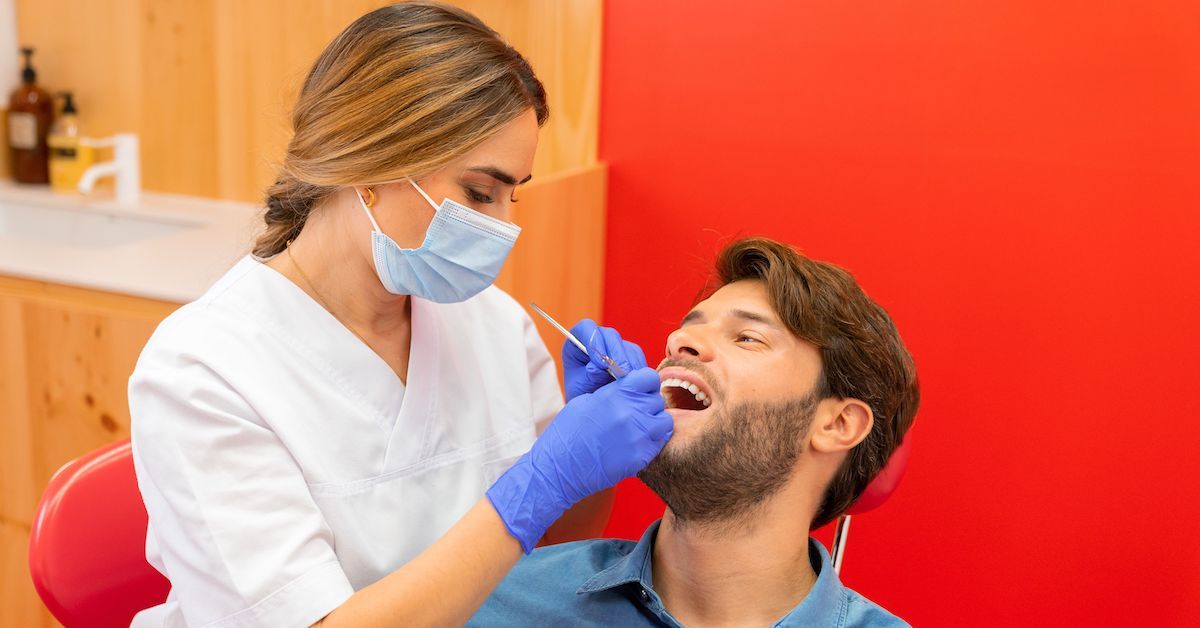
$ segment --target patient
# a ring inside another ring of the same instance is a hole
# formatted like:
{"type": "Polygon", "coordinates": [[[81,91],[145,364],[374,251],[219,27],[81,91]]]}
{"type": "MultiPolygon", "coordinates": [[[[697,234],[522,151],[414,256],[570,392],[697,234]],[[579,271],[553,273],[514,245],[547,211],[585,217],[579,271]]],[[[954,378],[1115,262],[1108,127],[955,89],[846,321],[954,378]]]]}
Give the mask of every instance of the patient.
{"type": "Polygon", "coordinates": [[[674,437],[639,477],[667,503],[666,513],[638,541],[592,540],[541,548],[520,562],[471,621],[470,625],[902,626],[907,624],[841,584],[825,549],[807,534],[845,511],[881,469],[913,421],[920,396],[913,362],[887,313],[864,294],[849,274],[832,264],[807,259],[785,245],[764,238],[737,241],[720,253],[715,269],[720,287],[688,313],[667,342],[667,357],[659,367],[667,406],[675,421],[674,437]]]}

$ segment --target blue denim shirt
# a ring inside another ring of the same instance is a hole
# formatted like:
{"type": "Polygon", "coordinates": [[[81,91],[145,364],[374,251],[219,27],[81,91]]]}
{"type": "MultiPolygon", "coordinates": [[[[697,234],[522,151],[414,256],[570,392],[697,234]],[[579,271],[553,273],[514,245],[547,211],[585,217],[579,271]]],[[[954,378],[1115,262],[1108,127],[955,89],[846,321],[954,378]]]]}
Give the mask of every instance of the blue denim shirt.
{"type": "MultiPolygon", "coordinates": [[[[654,590],[651,569],[652,548],[660,522],[654,522],[637,543],[625,540],[603,539],[575,542],[538,549],[520,561],[467,625],[472,626],[529,626],[533,625],[610,626],[681,626],[667,611],[654,590]]],[[[814,626],[870,628],[908,626],[905,622],[840,583],[824,546],[809,538],[810,560],[819,577],[803,601],[775,623],[775,627],[814,626]]]]}

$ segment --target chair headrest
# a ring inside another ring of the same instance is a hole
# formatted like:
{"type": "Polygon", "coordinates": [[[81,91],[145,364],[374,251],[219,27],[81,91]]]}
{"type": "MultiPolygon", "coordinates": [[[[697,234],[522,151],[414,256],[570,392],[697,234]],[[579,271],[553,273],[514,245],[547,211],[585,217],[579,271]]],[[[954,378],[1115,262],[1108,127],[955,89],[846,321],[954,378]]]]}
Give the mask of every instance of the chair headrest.
{"type": "Polygon", "coordinates": [[[911,453],[912,435],[910,429],[900,444],[890,457],[884,468],[871,482],[859,498],[847,510],[845,514],[850,515],[862,514],[876,508],[887,500],[895,490],[903,476],[911,453]]]}
{"type": "Polygon", "coordinates": [[[127,439],[99,449],[67,464],[54,475],[43,495],[31,533],[28,564],[35,587],[52,614],[65,625],[128,625],[135,612],[165,601],[170,585],[145,559],[147,516],[136,481],[130,445],[127,439]]]}

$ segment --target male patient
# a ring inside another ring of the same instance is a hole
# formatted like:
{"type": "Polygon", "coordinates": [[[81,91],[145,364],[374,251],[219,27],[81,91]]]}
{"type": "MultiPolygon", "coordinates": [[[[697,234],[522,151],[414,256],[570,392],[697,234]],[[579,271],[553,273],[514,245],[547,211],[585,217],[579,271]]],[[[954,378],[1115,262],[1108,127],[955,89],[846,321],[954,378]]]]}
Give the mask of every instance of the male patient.
{"type": "Polygon", "coordinates": [[[522,560],[472,619],[470,625],[902,626],[907,624],[841,584],[825,549],[807,534],[845,511],[884,465],[913,421],[919,398],[915,367],[888,314],[864,294],[849,274],[836,266],[804,257],[785,245],[764,238],[735,241],[720,254],[715,268],[720,287],[688,313],[667,342],[667,357],[659,367],[667,406],[675,421],[674,437],[639,477],[667,503],[664,518],[649,527],[640,541],[592,540],[541,548],[522,560]]]}

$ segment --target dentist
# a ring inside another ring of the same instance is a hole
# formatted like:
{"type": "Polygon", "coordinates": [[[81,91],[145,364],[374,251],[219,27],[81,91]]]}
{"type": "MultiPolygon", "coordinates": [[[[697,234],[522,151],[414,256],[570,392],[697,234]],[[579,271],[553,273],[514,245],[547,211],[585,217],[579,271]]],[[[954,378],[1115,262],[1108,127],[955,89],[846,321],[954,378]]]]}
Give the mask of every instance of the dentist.
{"type": "Polygon", "coordinates": [[[637,347],[585,320],[577,329],[631,372],[616,383],[574,347],[564,350],[568,398],[565,408],[552,362],[523,308],[492,284],[520,230],[507,220],[516,187],[529,180],[540,126],[548,115],[544,90],[525,60],[475,17],[459,9],[422,2],[384,7],[360,17],[327,46],[306,78],[293,114],[294,133],[276,183],[267,190],[266,227],[252,251],[196,301],[162,322],[140,357],[129,386],[135,468],[149,517],[147,558],[173,584],[166,603],[138,614],[133,625],[277,626],[440,625],[465,623],[509,569],[573,505],[559,539],[599,533],[611,502],[584,499],[638,472],[656,455],[673,431],[654,373],[637,347]]]}

